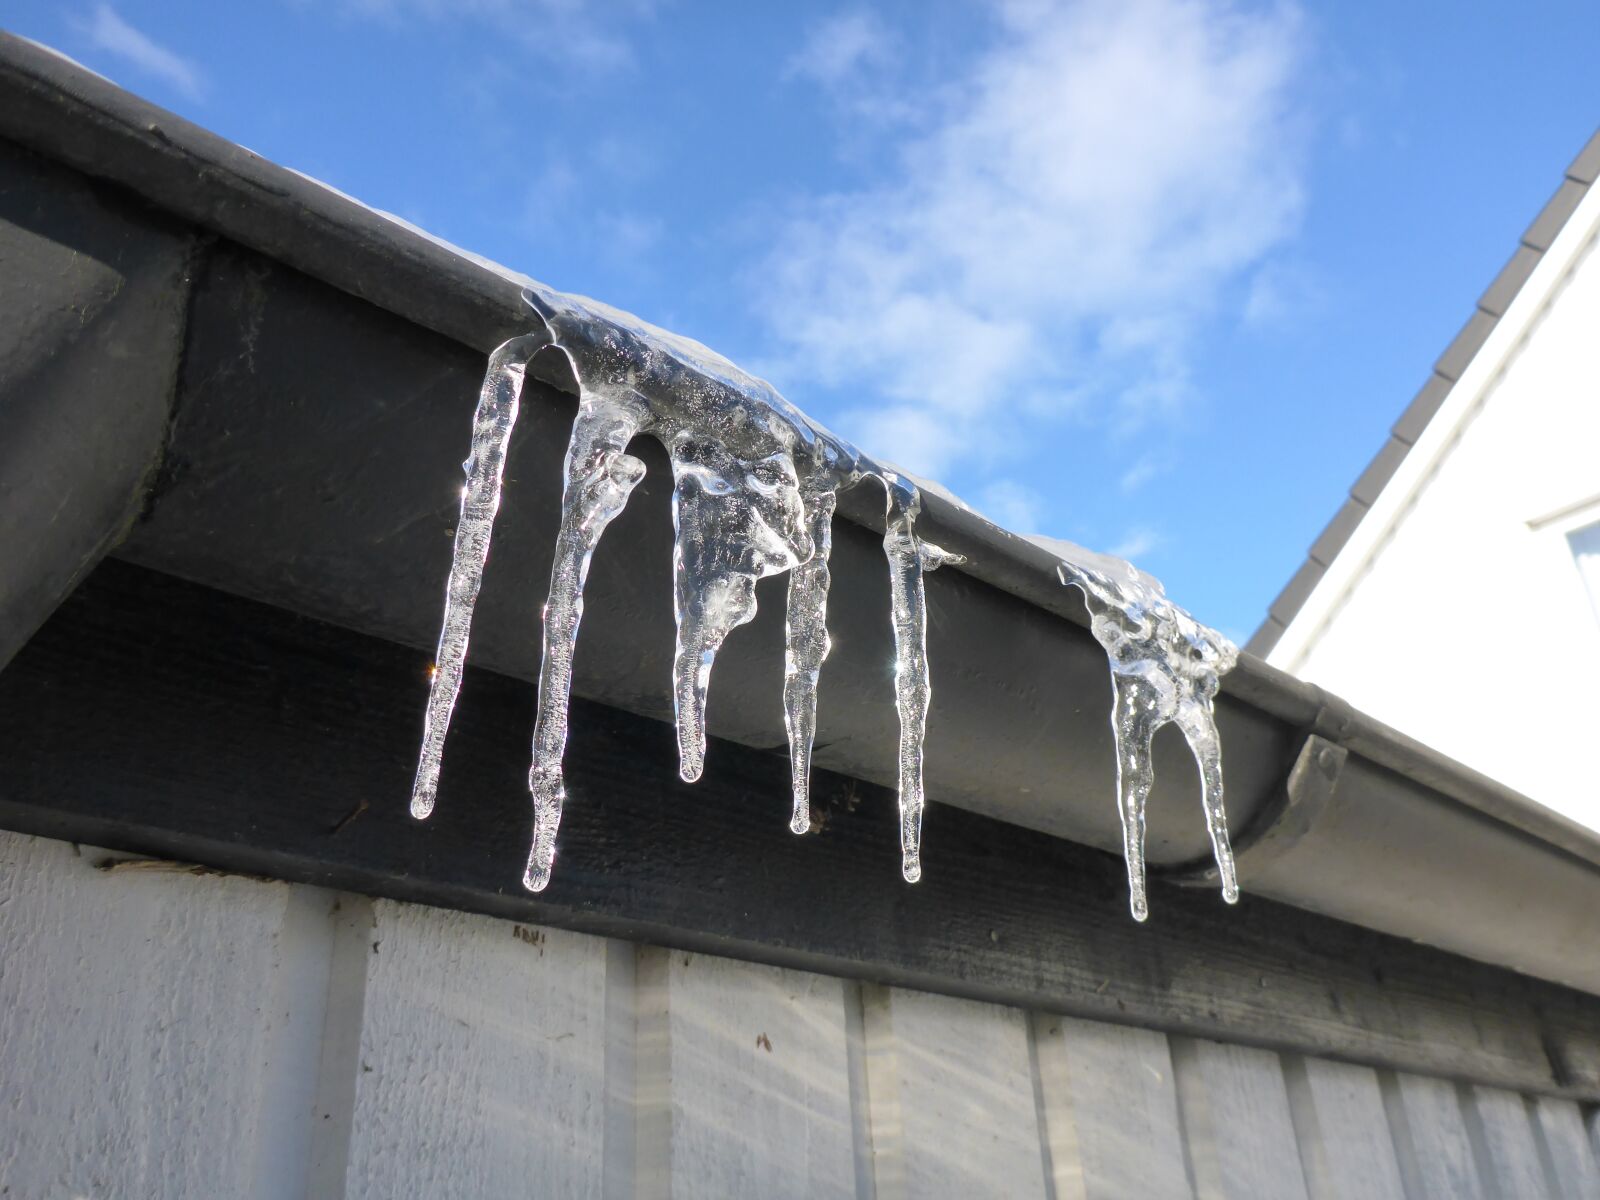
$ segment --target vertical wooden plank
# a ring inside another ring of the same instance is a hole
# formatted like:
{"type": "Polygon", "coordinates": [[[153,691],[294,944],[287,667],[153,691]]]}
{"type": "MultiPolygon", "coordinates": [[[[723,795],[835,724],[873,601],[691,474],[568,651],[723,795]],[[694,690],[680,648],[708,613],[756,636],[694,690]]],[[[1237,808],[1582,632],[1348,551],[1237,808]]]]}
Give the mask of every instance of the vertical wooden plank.
{"type": "Polygon", "coordinates": [[[1536,1131],[1542,1142],[1554,1186],[1552,1190],[1564,1200],[1600,1200],[1600,1168],[1584,1128],[1582,1114],[1576,1102],[1540,1096],[1528,1098],[1528,1106],[1536,1131]]]}
{"type": "Polygon", "coordinates": [[[845,1017],[851,1108],[855,1190],[856,1200],[877,1200],[871,1108],[868,1074],[863,986],[855,981],[846,981],[844,985],[845,1017]]]}
{"type": "Polygon", "coordinates": [[[360,1065],[367,978],[375,920],[372,899],[347,893],[339,895],[333,910],[326,995],[314,1098],[312,1140],[305,1196],[337,1200],[345,1195],[360,1065]]]}
{"type": "MultiPolygon", "coordinates": [[[[327,949],[314,928],[304,939],[287,928],[295,891],[288,885],[206,873],[177,864],[132,860],[101,870],[115,855],[53,841],[0,832],[0,1105],[5,1133],[0,1158],[0,1192],[18,1197],[285,1196],[302,1194],[313,1082],[294,1073],[313,1059],[298,1042],[318,1034],[325,985],[315,966],[327,949]]],[[[305,916],[314,927],[318,895],[307,889],[305,916]]]]}
{"type": "Polygon", "coordinates": [[[637,1141],[638,983],[638,948],[634,943],[612,940],[607,942],[605,988],[605,1108],[603,1140],[602,1200],[636,1200],[637,1141]]]}
{"type": "Polygon", "coordinates": [[[864,989],[865,1029],[877,1193],[880,1198],[1006,1196],[1020,1200],[1047,1195],[1025,1015],[1018,1010],[930,994],[874,987],[864,989]]]}
{"type": "Polygon", "coordinates": [[[1486,1191],[1492,1196],[1511,1196],[1533,1200],[1550,1195],[1545,1167],[1526,1105],[1520,1094],[1491,1087],[1463,1085],[1459,1090],[1470,1136],[1476,1140],[1478,1170],[1486,1191]]]}
{"type": "Polygon", "coordinates": [[[527,1195],[600,1196],[603,1164],[606,940],[455,912],[378,900],[375,904],[346,1179],[346,1196],[379,1198],[406,1195],[446,1198],[527,1195]]]}
{"type": "Polygon", "coordinates": [[[639,1113],[637,1177],[640,1196],[705,1197],[854,1197],[855,1177],[844,984],[838,979],[763,965],[647,947],[640,952],[637,1080],[639,1113]]]}
{"type": "Polygon", "coordinates": [[[1278,1200],[1305,1200],[1307,1192],[1289,1107],[1289,1100],[1278,1055],[1270,1051],[1201,1039],[1172,1038],[1172,1049],[1182,1121],[1197,1195],[1202,1198],[1271,1196],[1278,1200]]]}
{"type": "Polygon", "coordinates": [[[1283,1064],[1294,1127],[1311,1200],[1405,1200],[1405,1193],[1376,1071],[1368,1067],[1285,1054],[1283,1064]]]}
{"type": "Polygon", "coordinates": [[[1155,1031],[1043,1014],[1033,1017],[1036,1052],[1055,1200],[1110,1200],[1135,1194],[1156,1200],[1192,1197],[1185,1161],[1174,1073],[1166,1036],[1155,1031]]]}
{"type": "Polygon", "coordinates": [[[1464,1115],[1453,1083],[1431,1078],[1383,1070],[1379,1078],[1397,1157],[1409,1198],[1441,1196],[1469,1200],[1488,1200],[1479,1178],[1464,1115]]]}

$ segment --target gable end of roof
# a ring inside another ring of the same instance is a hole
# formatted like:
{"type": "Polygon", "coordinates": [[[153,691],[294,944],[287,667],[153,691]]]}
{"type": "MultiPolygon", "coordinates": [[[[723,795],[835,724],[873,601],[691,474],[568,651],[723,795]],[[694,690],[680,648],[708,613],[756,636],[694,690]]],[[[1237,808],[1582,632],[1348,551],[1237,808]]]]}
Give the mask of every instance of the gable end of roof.
{"type": "Polygon", "coordinates": [[[1409,452],[1535,269],[1544,254],[1600,175],[1600,133],[1598,129],[1568,168],[1559,187],[1525,231],[1515,252],[1478,299],[1474,312],[1434,365],[1433,372],[1392,428],[1388,439],[1350,490],[1347,500],[1313,543],[1304,562],[1270,606],[1268,614],[1244,648],[1261,658],[1269,654],[1409,452]]]}

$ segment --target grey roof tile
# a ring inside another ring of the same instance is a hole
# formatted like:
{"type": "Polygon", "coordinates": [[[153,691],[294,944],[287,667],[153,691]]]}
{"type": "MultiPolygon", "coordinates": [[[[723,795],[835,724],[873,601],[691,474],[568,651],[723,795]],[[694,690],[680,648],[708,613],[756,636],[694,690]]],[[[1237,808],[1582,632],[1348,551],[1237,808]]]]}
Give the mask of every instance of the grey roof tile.
{"type": "Polygon", "coordinates": [[[1396,471],[1410,449],[1410,444],[1391,436],[1372,460],[1351,489],[1351,498],[1357,502],[1370,507],[1396,471]]]}
{"type": "Polygon", "coordinates": [[[1598,130],[1569,166],[1564,181],[1522,236],[1522,244],[1482,295],[1476,311],[1435,364],[1434,371],[1393,428],[1391,436],[1352,487],[1350,497],[1311,547],[1309,556],[1270,607],[1268,616],[1245,646],[1245,650],[1263,657],[1275,647],[1298,611],[1390,480],[1453,386],[1536,267],[1538,261],[1600,175],[1600,134],[1598,130]]]}
{"type": "Polygon", "coordinates": [[[1269,616],[1256,630],[1243,648],[1249,653],[1265,658],[1277,644],[1287,627],[1275,618],[1269,616]]]}
{"type": "Polygon", "coordinates": [[[1324,574],[1324,567],[1307,559],[1272,604],[1269,613],[1287,625],[1289,621],[1300,608],[1324,574]]]}
{"type": "Polygon", "coordinates": [[[1588,190],[1588,184],[1572,178],[1566,178],[1523,235],[1522,242],[1540,251],[1547,250],[1560,230],[1588,190]]]}
{"type": "Polygon", "coordinates": [[[1497,316],[1477,309],[1461,330],[1435,363],[1434,371],[1452,381],[1460,377],[1497,322],[1497,316]]]}
{"type": "Polygon", "coordinates": [[[1435,372],[1419,390],[1391,430],[1392,436],[1409,445],[1414,443],[1443,402],[1453,385],[1453,380],[1435,372]]]}
{"type": "Polygon", "coordinates": [[[1600,175],[1600,130],[1597,130],[1583,150],[1579,153],[1567,170],[1567,177],[1584,184],[1593,184],[1600,175]]]}
{"type": "Polygon", "coordinates": [[[1345,545],[1368,510],[1368,505],[1352,499],[1347,501],[1324,529],[1310,549],[1309,559],[1325,567],[1331,563],[1338,552],[1345,545]]]}
{"type": "Polygon", "coordinates": [[[1502,316],[1532,272],[1542,256],[1542,252],[1520,244],[1517,250],[1478,300],[1478,308],[1496,316],[1502,316]]]}

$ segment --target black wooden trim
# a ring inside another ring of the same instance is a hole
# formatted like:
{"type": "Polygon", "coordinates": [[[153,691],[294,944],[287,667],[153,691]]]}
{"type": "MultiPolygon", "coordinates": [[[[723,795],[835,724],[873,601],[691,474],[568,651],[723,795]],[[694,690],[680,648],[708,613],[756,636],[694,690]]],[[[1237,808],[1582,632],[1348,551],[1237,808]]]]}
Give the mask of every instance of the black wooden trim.
{"type": "Polygon", "coordinates": [[[534,692],[525,682],[469,671],[435,818],[412,823],[405,809],[425,684],[425,655],[120,562],[104,563],[0,676],[0,825],[16,830],[348,890],[1051,1011],[1276,1047],[1552,1094],[1600,1099],[1600,999],[1250,896],[1231,910],[1214,894],[1155,883],[1149,925],[1128,918],[1121,862],[1107,854],[942,805],[927,812],[924,883],[911,887],[899,880],[892,796],[883,789],[824,774],[816,784],[821,833],[797,839],[786,830],[787,766],[781,755],[719,742],[701,785],[677,782],[673,735],[666,725],[592,703],[576,704],[569,758],[572,795],[551,890],[534,898],[519,886],[529,821],[523,789],[534,692]]]}

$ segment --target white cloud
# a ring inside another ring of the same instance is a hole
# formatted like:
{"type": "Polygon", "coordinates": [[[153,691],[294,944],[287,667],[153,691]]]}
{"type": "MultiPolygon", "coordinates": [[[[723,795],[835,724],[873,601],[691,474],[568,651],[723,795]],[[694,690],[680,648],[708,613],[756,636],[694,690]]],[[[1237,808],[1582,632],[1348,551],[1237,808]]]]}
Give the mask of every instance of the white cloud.
{"type": "MultiPolygon", "coordinates": [[[[784,375],[853,389],[874,400],[841,418],[842,430],[913,469],[939,474],[960,461],[989,459],[1025,426],[1074,406],[1117,428],[1135,429],[1183,410],[1192,396],[1187,341],[1223,286],[1254,268],[1295,230],[1301,207],[1298,124],[1289,91],[1301,53],[1301,21],[1291,7],[1246,8],[1224,0],[1081,0],[1002,5],[999,38],[976,55],[969,75],[916,100],[935,116],[927,131],[898,146],[891,180],[872,189],[814,199],[788,221],[763,278],[769,320],[788,354],[784,375]]],[[[846,37],[831,58],[815,51],[813,74],[860,58],[846,37]]]]}
{"type": "Polygon", "coordinates": [[[564,158],[552,157],[545,161],[528,184],[522,225],[525,233],[535,237],[549,236],[560,231],[566,221],[568,213],[581,195],[581,182],[578,172],[564,158]]]}
{"type": "Polygon", "coordinates": [[[864,67],[883,64],[891,57],[892,39],[880,20],[870,11],[856,10],[839,13],[819,23],[810,30],[804,44],[788,62],[784,70],[785,76],[806,78],[826,87],[838,85],[864,67]]]}
{"type": "MultiPolygon", "coordinates": [[[[820,89],[836,111],[853,124],[862,122],[871,130],[914,119],[917,109],[905,96],[896,72],[902,56],[901,40],[871,10],[857,9],[840,12],[811,26],[803,45],[784,65],[784,79],[809,81],[820,89]]],[[[854,130],[852,140],[858,141],[861,130],[854,130]]]]}
{"type": "Polygon", "coordinates": [[[658,218],[632,211],[617,210],[597,213],[594,219],[601,250],[608,258],[625,265],[638,265],[638,260],[653,250],[662,237],[664,225],[658,218]]]}
{"type": "Polygon", "coordinates": [[[1256,272],[1249,283],[1241,313],[1242,322],[1247,328],[1258,329],[1284,325],[1317,310],[1322,302],[1322,291],[1307,269],[1296,264],[1268,261],[1256,272]]]}
{"type": "Polygon", "coordinates": [[[103,3],[96,6],[87,19],[77,22],[78,29],[95,48],[127,62],[146,74],[161,80],[189,99],[196,101],[204,99],[205,86],[202,74],[195,64],[154,40],[128,23],[108,4],[103,3]]]}
{"type": "Polygon", "coordinates": [[[1035,489],[1012,479],[1000,479],[989,484],[979,493],[977,508],[992,521],[1007,529],[1025,531],[1037,529],[1044,504],[1043,499],[1035,489]]]}
{"type": "Polygon", "coordinates": [[[626,20],[650,15],[655,7],[654,0],[344,0],[342,7],[349,12],[395,25],[417,20],[485,23],[517,41],[520,48],[533,50],[545,58],[587,69],[614,70],[633,63],[633,49],[623,25],[626,20]]]}
{"type": "Polygon", "coordinates": [[[1125,494],[1135,492],[1152,480],[1163,474],[1167,465],[1153,454],[1146,454],[1140,456],[1123,472],[1118,481],[1119,490],[1125,494]]]}
{"type": "Polygon", "coordinates": [[[1113,556],[1130,560],[1135,560],[1148,554],[1161,545],[1164,539],[1158,532],[1147,527],[1137,527],[1128,531],[1124,538],[1108,551],[1113,556]]]}

